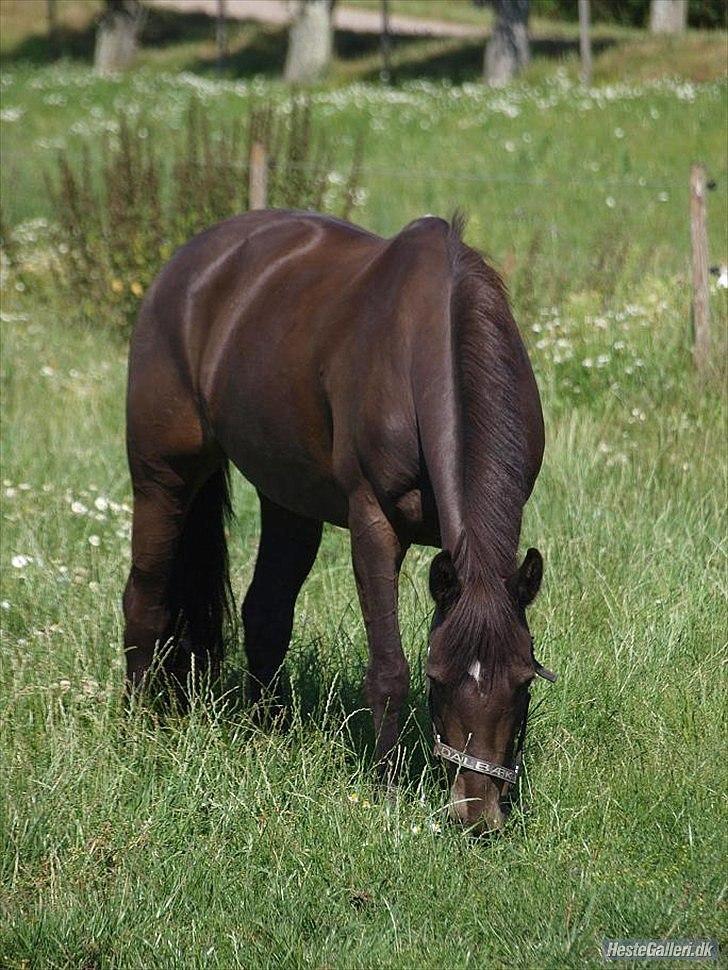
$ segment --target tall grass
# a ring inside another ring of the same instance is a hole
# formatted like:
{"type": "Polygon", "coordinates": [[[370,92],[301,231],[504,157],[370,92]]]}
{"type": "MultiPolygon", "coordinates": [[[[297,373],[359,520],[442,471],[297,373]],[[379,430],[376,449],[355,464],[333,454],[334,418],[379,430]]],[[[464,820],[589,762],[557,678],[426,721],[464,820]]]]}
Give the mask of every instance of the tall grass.
{"type": "Polygon", "coordinates": [[[54,229],[56,280],[75,302],[84,318],[127,332],[147,286],[175,250],[199,231],[249,208],[249,161],[252,142],[260,142],[266,149],[268,173],[268,204],[272,207],[329,210],[347,218],[356,197],[362,142],[357,143],[349,175],[338,187],[330,182],[332,152],[327,132],[315,123],[309,100],[297,98],[284,105],[251,103],[246,120],[237,118],[213,128],[198,100],[190,100],[182,131],[162,149],[155,142],[152,124],[143,116],[120,113],[113,123],[113,134],[98,135],[100,144],[85,146],[78,159],[66,149],[59,151],[56,173],[46,178],[54,229]]]}

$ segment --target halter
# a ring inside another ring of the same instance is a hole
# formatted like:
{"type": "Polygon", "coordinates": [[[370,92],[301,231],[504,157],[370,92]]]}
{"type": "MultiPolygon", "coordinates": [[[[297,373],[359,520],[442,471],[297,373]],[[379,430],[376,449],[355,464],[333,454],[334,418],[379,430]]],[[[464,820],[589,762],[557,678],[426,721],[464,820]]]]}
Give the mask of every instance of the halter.
{"type": "MultiPolygon", "coordinates": [[[[484,774],[497,779],[510,786],[516,786],[522,767],[523,755],[531,694],[529,692],[523,716],[520,723],[514,754],[513,765],[509,767],[493,762],[478,758],[452,747],[442,740],[441,736],[434,728],[434,719],[433,717],[434,745],[433,752],[435,756],[454,763],[462,768],[484,774]]],[[[556,681],[557,675],[540,664],[533,655],[534,643],[532,637],[531,642],[532,654],[536,675],[552,683],[556,681]]],[[[432,718],[432,708],[431,695],[428,686],[428,702],[432,718]]]]}

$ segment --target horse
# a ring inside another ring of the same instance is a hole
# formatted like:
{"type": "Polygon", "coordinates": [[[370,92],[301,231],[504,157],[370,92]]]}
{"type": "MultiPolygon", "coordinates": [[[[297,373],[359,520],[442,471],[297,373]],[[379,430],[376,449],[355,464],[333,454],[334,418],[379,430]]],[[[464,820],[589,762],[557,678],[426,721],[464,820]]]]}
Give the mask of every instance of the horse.
{"type": "Polygon", "coordinates": [[[398,756],[399,714],[411,681],[398,627],[398,578],[406,552],[413,542],[436,548],[428,580],[435,607],[426,669],[436,749],[450,773],[452,816],[465,825],[490,830],[504,824],[503,788],[515,782],[531,682],[539,672],[525,613],[540,587],[544,560],[535,548],[517,565],[522,513],[542,465],[544,428],[538,388],[500,276],[463,239],[463,220],[422,217],[387,239],[335,217],[300,211],[260,210],[233,217],[196,236],[173,255],[145,295],[131,339],[127,399],[127,448],[134,495],[131,567],[123,598],[127,686],[130,692],[149,684],[160,644],[171,644],[161,662],[164,676],[183,691],[192,671],[219,678],[225,621],[232,609],[225,531],[230,505],[229,465],[234,465],[258,491],[261,527],[257,561],[241,610],[251,701],[272,694],[290,642],[296,598],[315,561],[324,523],[349,529],[353,569],[368,642],[365,694],[373,714],[379,771],[391,778],[398,756]]]}

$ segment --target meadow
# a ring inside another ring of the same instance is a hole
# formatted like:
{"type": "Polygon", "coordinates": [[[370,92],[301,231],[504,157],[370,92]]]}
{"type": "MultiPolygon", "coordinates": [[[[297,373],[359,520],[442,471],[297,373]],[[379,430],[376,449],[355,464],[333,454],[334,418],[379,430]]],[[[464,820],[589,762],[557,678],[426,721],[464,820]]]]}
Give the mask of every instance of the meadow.
{"type": "MultiPolygon", "coordinates": [[[[143,710],[122,714],[121,592],[129,562],[130,492],[124,457],[125,346],[117,333],[57,289],[48,273],[50,213],[44,179],[58,147],[99,154],[103,132],[114,136],[120,111],[145,119],[159,146],[170,144],[193,95],[213,122],[244,115],[253,98],[285,98],[276,81],[221,79],[144,68],[123,79],[98,80],[79,64],[17,65],[2,73],[3,214],[20,254],[2,273],[2,564],[0,687],[0,966],[12,968],[265,967],[562,967],[598,965],[603,937],[715,937],[725,943],[726,513],[725,291],[710,283],[715,356],[710,374],[699,380],[690,357],[688,173],[691,160],[703,160],[719,185],[709,197],[711,261],[726,262],[726,84],[676,78],[611,81],[584,92],[564,69],[491,93],[475,83],[405,82],[390,90],[364,81],[319,88],[312,94],[315,114],[337,140],[343,166],[360,131],[366,132],[362,187],[353,219],[386,235],[424,213],[469,212],[467,241],[485,250],[506,277],[541,389],[548,433],[545,465],[524,519],[523,544],[539,546],[546,560],[545,586],[530,615],[541,661],[559,673],[557,685],[537,684],[520,803],[503,837],[475,842],[447,824],[442,770],[432,759],[421,682],[430,610],[426,581],[432,550],[414,549],[404,565],[400,622],[414,677],[405,736],[408,754],[403,787],[394,801],[383,800],[372,780],[370,722],[360,690],[367,650],[343,531],[327,528],[316,567],[301,594],[287,670],[290,717],[285,731],[256,728],[239,700],[244,666],[241,642],[230,639],[225,696],[196,699],[189,715],[160,723],[143,710]]],[[[238,476],[230,540],[233,586],[239,601],[254,567],[258,527],[255,494],[238,476]]]]}

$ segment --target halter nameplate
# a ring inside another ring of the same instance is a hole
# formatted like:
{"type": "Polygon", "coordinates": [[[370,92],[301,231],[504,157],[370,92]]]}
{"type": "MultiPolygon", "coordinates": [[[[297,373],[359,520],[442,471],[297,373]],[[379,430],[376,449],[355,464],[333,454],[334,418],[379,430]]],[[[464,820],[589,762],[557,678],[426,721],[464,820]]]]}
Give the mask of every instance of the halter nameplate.
{"type": "Polygon", "coordinates": [[[464,768],[494,777],[515,786],[518,778],[518,764],[513,769],[474,757],[451,747],[440,740],[440,736],[436,734],[434,748],[434,755],[450,761],[464,768]]]}

